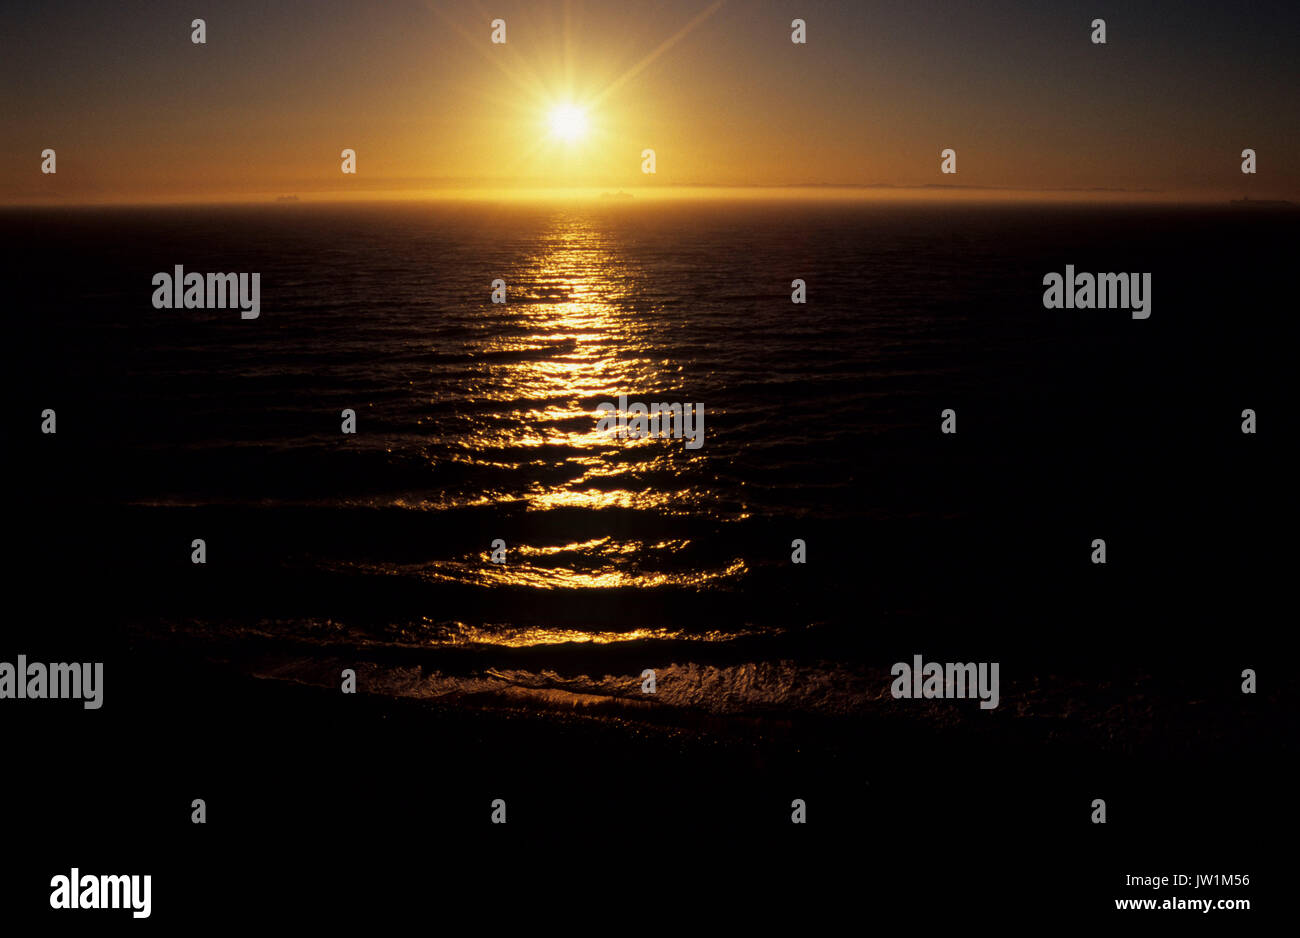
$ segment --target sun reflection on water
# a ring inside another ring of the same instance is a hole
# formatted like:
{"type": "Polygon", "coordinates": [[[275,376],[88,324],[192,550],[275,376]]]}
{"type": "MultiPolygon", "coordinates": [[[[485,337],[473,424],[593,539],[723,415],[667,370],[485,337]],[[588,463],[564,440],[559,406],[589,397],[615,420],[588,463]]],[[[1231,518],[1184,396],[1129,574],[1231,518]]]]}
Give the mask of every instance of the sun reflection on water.
{"type": "Polygon", "coordinates": [[[476,427],[466,446],[470,458],[503,450],[518,458],[520,451],[554,447],[573,477],[562,483],[537,484],[525,496],[531,509],[543,510],[559,507],[659,507],[683,494],[646,492],[643,485],[614,486],[610,483],[635,481],[634,473],[670,474],[677,461],[684,459],[679,440],[616,440],[597,430],[599,402],[616,400],[621,393],[648,395],[680,390],[676,374],[657,364],[652,348],[643,341],[654,308],[628,300],[629,282],[636,280],[636,266],[593,216],[558,212],[538,251],[512,277],[516,293],[492,314],[507,319],[483,352],[493,362],[485,366],[484,394],[499,407],[485,425],[476,427]],[[541,348],[547,353],[502,360],[502,353],[541,348]]]}
{"type": "MultiPolygon", "coordinates": [[[[640,262],[629,255],[628,238],[614,235],[600,213],[557,210],[531,256],[501,274],[508,286],[507,303],[484,305],[483,314],[492,320],[469,350],[471,375],[467,395],[473,417],[429,441],[466,483],[459,506],[522,506],[526,512],[627,510],[648,512],[658,517],[698,514],[709,497],[687,479],[686,467],[703,455],[685,449],[682,439],[619,439],[598,428],[600,403],[628,395],[632,400],[684,401],[681,370],[653,347],[658,302],[639,294],[640,262]]],[[[708,569],[678,563],[676,554],[685,544],[649,543],[626,531],[620,541],[605,538],[549,547],[510,543],[507,563],[486,563],[479,552],[415,564],[388,565],[387,572],[435,581],[518,586],[549,590],[720,586],[746,573],[743,560],[715,559],[708,569]]]]}

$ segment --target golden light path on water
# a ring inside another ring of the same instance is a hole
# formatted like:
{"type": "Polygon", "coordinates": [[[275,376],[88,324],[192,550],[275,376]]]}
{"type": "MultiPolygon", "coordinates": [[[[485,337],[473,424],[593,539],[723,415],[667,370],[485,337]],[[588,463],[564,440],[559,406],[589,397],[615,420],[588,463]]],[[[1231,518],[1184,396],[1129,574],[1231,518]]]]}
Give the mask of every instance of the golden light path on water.
{"type": "MultiPolygon", "coordinates": [[[[588,644],[612,644],[644,640],[666,640],[682,638],[683,633],[667,628],[640,628],[622,632],[600,631],[585,631],[557,628],[494,626],[489,630],[461,624],[460,642],[475,644],[488,644],[519,648],[535,646],[573,643],[588,644]]],[[[718,642],[732,640],[737,636],[729,632],[712,631],[688,636],[694,641],[718,642]]]]}
{"type": "MultiPolygon", "coordinates": [[[[692,456],[679,439],[620,439],[597,429],[597,404],[627,394],[634,400],[686,401],[680,366],[664,359],[646,339],[656,334],[653,303],[629,301],[638,281],[638,264],[605,227],[600,213],[563,211],[556,214],[533,255],[508,276],[508,303],[491,306],[490,314],[497,317],[471,394],[491,404],[469,438],[460,440],[457,461],[496,468],[543,469],[519,496],[527,511],[633,509],[667,515],[699,505],[703,495],[684,482],[683,469],[692,456]],[[645,479],[672,480],[670,485],[647,485],[645,479]],[[516,355],[521,350],[544,349],[544,354],[516,355]]],[[[507,563],[485,563],[481,552],[420,567],[389,567],[391,572],[434,580],[549,589],[588,589],[720,586],[745,574],[746,564],[740,557],[708,570],[645,561],[657,557],[667,560],[690,544],[685,540],[645,542],[604,537],[557,545],[510,544],[507,563]]]]}
{"type": "MultiPolygon", "coordinates": [[[[361,573],[412,576],[435,582],[461,583],[474,582],[482,585],[523,586],[539,589],[596,589],[673,586],[700,587],[715,583],[721,585],[740,577],[748,568],[739,557],[723,568],[702,571],[648,572],[610,568],[598,571],[589,571],[559,566],[547,566],[513,562],[492,564],[485,553],[462,560],[440,561],[430,564],[362,564],[326,565],[361,573]]],[[[579,552],[580,545],[570,543],[555,550],[579,552]]],[[[529,548],[512,546],[511,550],[527,553],[529,548]]]]}

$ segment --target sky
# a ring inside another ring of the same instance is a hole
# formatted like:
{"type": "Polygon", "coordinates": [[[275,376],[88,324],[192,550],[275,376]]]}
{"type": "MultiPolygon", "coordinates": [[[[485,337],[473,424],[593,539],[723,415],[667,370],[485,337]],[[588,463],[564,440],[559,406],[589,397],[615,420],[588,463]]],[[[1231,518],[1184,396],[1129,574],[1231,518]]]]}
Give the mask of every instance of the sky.
{"type": "Polygon", "coordinates": [[[424,195],[521,197],[561,190],[679,194],[766,191],[767,186],[885,198],[906,191],[942,197],[1051,195],[1199,200],[1300,197],[1300,2],[989,0],[985,2],[756,0],[376,2],[73,2],[10,0],[0,14],[1,203],[74,203],[410,197],[424,195]],[[586,132],[573,141],[557,136],[551,117],[566,105],[585,115],[586,132]],[[940,173],[940,150],[955,149],[957,174],[940,173]],[[1241,174],[1241,150],[1257,151],[1258,173],[1241,174]],[[193,18],[206,20],[207,44],[190,42],[193,18]],[[342,149],[356,151],[357,174],[341,173],[342,149]],[[1106,45],[1091,42],[1092,20],[1106,19],[1106,45]],[[45,147],[57,151],[57,173],[40,172],[45,147]],[[806,20],[806,44],[790,42],[794,18],[806,20]],[[492,20],[506,20],[506,43],[492,44],[492,20]],[[655,150],[656,173],[641,172],[644,149],[655,150]]]}

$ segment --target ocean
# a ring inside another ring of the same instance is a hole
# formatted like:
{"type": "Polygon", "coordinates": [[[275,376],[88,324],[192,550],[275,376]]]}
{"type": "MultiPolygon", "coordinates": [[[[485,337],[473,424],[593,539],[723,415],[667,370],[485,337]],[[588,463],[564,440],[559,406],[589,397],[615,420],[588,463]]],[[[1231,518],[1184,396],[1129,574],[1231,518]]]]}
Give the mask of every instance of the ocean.
{"type": "Polygon", "coordinates": [[[1107,663],[1120,636],[1132,655],[1187,654],[1177,635],[1202,629],[1251,650],[1272,626],[1242,612],[1242,582],[1266,583],[1283,561],[1258,524],[1294,502],[1281,463],[1294,326],[1286,307],[1294,215],[1211,208],[729,202],[637,203],[505,206],[475,204],[317,205],[9,211],[9,246],[23,300],[11,322],[9,451],[27,472],[22,497],[43,519],[25,536],[60,555],[83,553],[106,604],[96,614],[142,640],[181,641],[256,675],[330,686],[351,660],[371,693],[527,706],[645,705],[642,671],[656,670],[656,707],[713,713],[857,714],[882,704],[882,670],[918,651],[946,660],[1024,660],[1027,674],[1080,659],[1107,663]],[[1044,309],[1043,277],[1070,264],[1079,270],[1151,272],[1150,319],[1134,320],[1126,310],[1044,309]],[[237,309],[154,309],[151,277],[177,265],[196,272],[261,272],[261,316],[243,321],[237,309]],[[598,407],[625,395],[632,401],[698,402],[706,416],[698,450],[679,439],[619,439],[597,432],[598,407]],[[1088,562],[1094,537],[1106,537],[1112,558],[1103,570],[1088,562]],[[1244,407],[1259,413],[1259,435],[1240,432],[1244,407]],[[37,432],[43,409],[57,411],[57,435],[37,432]],[[207,564],[191,564],[191,539],[206,540],[207,564]],[[807,303],[791,302],[793,279],[806,282],[807,303]],[[940,432],[944,410],[954,410],[957,433],[940,432]],[[355,411],[356,433],[342,433],[343,410],[355,411]],[[495,279],[505,281],[506,303],[490,300],[495,279]],[[804,541],[807,563],[792,563],[795,539],[804,541]]]}
{"type": "Polygon", "coordinates": [[[666,900],[784,895],[871,908],[1096,911],[1123,892],[1122,873],[1258,873],[1258,857],[1286,849],[1297,708],[1289,616],[1295,519],[1292,274],[1294,214],[1210,207],[622,201],[547,205],[422,204],[10,210],[3,213],[12,303],[6,324],[7,618],[0,661],[96,663],[96,710],[71,700],[5,700],[3,746],[18,895],[44,895],[53,869],[152,873],[154,913],[164,921],[200,910],[243,923],[256,905],[380,918],[414,901],[435,921],[444,902],[473,895],[488,916],[600,896],[628,915],[666,900]],[[260,274],[260,311],[154,308],[154,276],[184,270],[260,274]],[[1044,277],[1075,271],[1150,273],[1149,319],[1122,309],[1044,308],[1044,277]],[[701,405],[702,446],[681,438],[620,439],[600,430],[600,406],[620,399],[701,405]],[[896,697],[895,667],[970,662],[981,699],[896,697]],[[987,664],[998,706],[982,695],[987,664]]]}

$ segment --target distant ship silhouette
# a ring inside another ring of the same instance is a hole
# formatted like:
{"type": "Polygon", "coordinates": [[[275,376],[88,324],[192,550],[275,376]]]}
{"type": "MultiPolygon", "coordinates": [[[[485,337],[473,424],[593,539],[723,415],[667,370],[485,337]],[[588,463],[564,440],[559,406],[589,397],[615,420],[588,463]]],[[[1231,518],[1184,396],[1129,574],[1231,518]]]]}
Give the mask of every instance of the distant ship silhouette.
{"type": "Polygon", "coordinates": [[[1230,204],[1236,206],[1242,206],[1254,208],[1268,208],[1295,207],[1295,203],[1285,200],[1253,200],[1243,196],[1242,200],[1230,200],[1230,204]]]}

